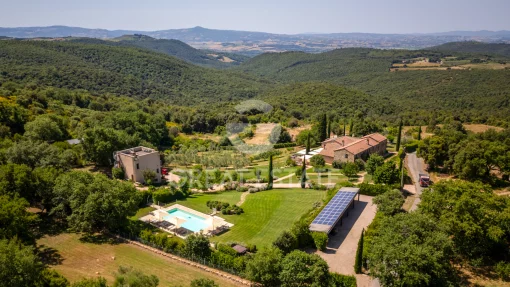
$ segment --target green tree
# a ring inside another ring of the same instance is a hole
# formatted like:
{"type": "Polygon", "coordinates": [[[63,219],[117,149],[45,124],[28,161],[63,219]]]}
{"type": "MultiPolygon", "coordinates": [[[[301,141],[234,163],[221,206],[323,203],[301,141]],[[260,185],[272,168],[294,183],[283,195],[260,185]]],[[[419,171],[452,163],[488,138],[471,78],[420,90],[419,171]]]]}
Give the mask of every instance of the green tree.
{"type": "Polygon", "coordinates": [[[114,159],[112,154],[116,151],[122,150],[131,147],[139,146],[139,140],[137,136],[130,136],[125,132],[116,130],[109,128],[95,127],[97,128],[86,130],[83,139],[83,146],[86,159],[87,159],[100,165],[108,166],[113,164],[114,159]]]}
{"type": "Polygon", "coordinates": [[[343,168],[343,174],[349,178],[353,178],[354,177],[358,174],[359,170],[359,169],[358,165],[352,162],[348,162],[347,164],[346,162],[343,168]]]}
{"type": "Polygon", "coordinates": [[[214,280],[202,278],[200,279],[196,279],[192,281],[191,282],[190,287],[218,287],[220,286],[213,281],[214,280]]]}
{"type": "Polygon", "coordinates": [[[441,181],[434,184],[434,188],[424,190],[419,208],[421,212],[431,216],[435,222],[444,226],[453,239],[456,252],[469,259],[478,259],[490,257],[499,257],[509,244],[510,232],[509,226],[510,222],[510,204],[508,200],[493,193],[490,187],[477,183],[472,183],[464,181],[441,181]]]}
{"type": "Polygon", "coordinates": [[[324,158],[320,155],[315,155],[311,157],[310,160],[311,165],[316,169],[320,169],[324,167],[325,166],[325,162],[324,158]]]}
{"type": "Polygon", "coordinates": [[[268,180],[267,189],[270,190],[273,188],[273,157],[272,153],[269,157],[268,177],[268,180]]]}
{"type": "Polygon", "coordinates": [[[294,234],[288,231],[283,231],[277,239],[273,242],[273,246],[280,249],[285,254],[286,254],[297,248],[297,239],[294,234]]]}
{"type": "Polygon", "coordinates": [[[144,181],[146,185],[152,185],[154,181],[155,180],[157,175],[155,171],[150,169],[146,169],[142,171],[142,176],[143,174],[144,181]]]}
{"type": "Polygon", "coordinates": [[[28,122],[25,126],[25,136],[33,140],[48,141],[59,141],[64,139],[65,131],[62,131],[57,123],[48,117],[44,116],[38,116],[32,122],[28,122]]]}
{"type": "Polygon", "coordinates": [[[352,136],[350,137],[354,136],[354,132],[353,134],[354,130],[353,128],[354,126],[354,122],[351,118],[349,128],[349,136],[352,136]]]}
{"type": "Polygon", "coordinates": [[[365,168],[367,172],[367,174],[372,175],[373,175],[376,169],[384,164],[384,159],[381,155],[374,153],[370,155],[366,163],[365,168]]]}
{"type": "Polygon", "coordinates": [[[414,212],[412,213],[400,213],[391,217],[384,217],[376,233],[372,236],[367,254],[369,264],[370,274],[379,279],[382,286],[448,286],[457,285],[454,271],[450,263],[453,255],[452,246],[449,235],[443,231],[434,219],[421,213],[414,212]]]}
{"type": "Polygon", "coordinates": [[[62,275],[53,269],[44,269],[41,273],[41,278],[40,283],[41,287],[67,287],[70,285],[68,280],[62,275]]]}
{"type": "Polygon", "coordinates": [[[364,228],[361,233],[360,239],[359,239],[357,247],[356,255],[355,259],[354,270],[356,274],[360,274],[362,273],[363,259],[363,254],[364,234],[364,228]]]}
{"type": "Polygon", "coordinates": [[[34,252],[34,248],[30,246],[25,246],[15,239],[11,240],[5,240],[0,240],[0,286],[39,286],[41,279],[41,273],[43,270],[43,266],[38,257],[34,252]]]}
{"type": "Polygon", "coordinates": [[[319,141],[322,142],[327,139],[327,118],[326,114],[321,114],[319,118],[318,133],[319,131],[319,141]]]}
{"type": "Polygon", "coordinates": [[[405,202],[404,198],[402,194],[399,190],[393,189],[395,190],[388,191],[382,194],[378,195],[373,199],[373,203],[377,205],[377,210],[382,213],[388,216],[392,216],[398,212],[402,211],[402,206],[405,202]]]}
{"type": "Polygon", "coordinates": [[[106,279],[102,277],[98,277],[100,278],[84,279],[82,280],[74,283],[73,282],[72,287],[108,287],[106,279]]]}
{"type": "Polygon", "coordinates": [[[396,148],[397,153],[400,149],[401,142],[402,132],[403,123],[402,120],[400,120],[398,130],[397,140],[396,147],[396,148]]]}
{"type": "Polygon", "coordinates": [[[116,179],[125,179],[125,174],[123,169],[121,168],[114,167],[113,169],[112,167],[112,177],[116,179]]]}
{"type": "Polygon", "coordinates": [[[282,266],[281,265],[283,257],[283,254],[281,250],[277,248],[269,248],[267,249],[263,249],[256,253],[252,260],[249,260],[246,267],[246,275],[248,279],[255,282],[260,283],[264,286],[280,286],[280,282],[279,275],[281,271],[282,266]]]}
{"type": "Polygon", "coordinates": [[[19,238],[26,242],[32,242],[34,237],[32,230],[38,221],[38,216],[27,211],[29,204],[24,198],[15,197],[11,198],[3,194],[0,198],[0,239],[6,239],[19,238]]]}
{"type": "Polygon", "coordinates": [[[398,183],[400,179],[400,175],[395,163],[391,162],[385,162],[384,164],[376,169],[373,175],[373,177],[374,183],[379,184],[391,184],[398,183]]]}
{"type": "Polygon", "coordinates": [[[54,190],[54,207],[51,213],[66,219],[70,228],[76,231],[90,233],[117,230],[126,224],[127,217],[135,214],[140,200],[139,195],[133,185],[128,183],[109,179],[104,175],[100,174],[96,175],[90,173],[78,171],[74,171],[63,174],[56,179],[54,190]]]}
{"type": "Polygon", "coordinates": [[[31,201],[36,198],[36,194],[34,193],[34,189],[32,177],[32,171],[29,167],[25,165],[11,164],[8,164],[0,166],[0,195],[8,195],[12,197],[22,197],[26,199],[31,201]]]}
{"type": "Polygon", "coordinates": [[[281,282],[281,286],[285,287],[296,286],[328,286],[329,282],[329,269],[326,262],[316,254],[308,254],[299,250],[295,250],[288,254],[282,261],[282,270],[279,277],[281,282]]]}
{"type": "Polygon", "coordinates": [[[300,179],[301,187],[301,188],[305,188],[306,186],[306,182],[307,178],[306,173],[306,159],[304,155],[303,157],[301,171],[300,179]]]}
{"type": "Polygon", "coordinates": [[[154,275],[146,275],[139,270],[132,268],[134,267],[128,267],[120,266],[115,276],[115,280],[113,286],[114,287],[157,287],[159,283],[159,279],[154,275]]]}
{"type": "Polygon", "coordinates": [[[329,119],[327,125],[327,134],[326,138],[329,138],[331,135],[331,119],[329,119]]]}
{"type": "Polygon", "coordinates": [[[202,234],[194,235],[196,234],[191,234],[186,238],[185,243],[184,252],[188,257],[204,259],[209,257],[211,253],[210,246],[209,248],[210,243],[208,238],[202,234]]]}
{"type": "Polygon", "coordinates": [[[306,155],[308,155],[310,151],[310,133],[307,134],[306,149],[306,155]]]}
{"type": "Polygon", "coordinates": [[[343,123],[343,136],[346,136],[346,122],[344,118],[343,123]]]}
{"type": "Polygon", "coordinates": [[[422,129],[421,126],[419,126],[418,131],[417,140],[421,140],[422,129]]]}

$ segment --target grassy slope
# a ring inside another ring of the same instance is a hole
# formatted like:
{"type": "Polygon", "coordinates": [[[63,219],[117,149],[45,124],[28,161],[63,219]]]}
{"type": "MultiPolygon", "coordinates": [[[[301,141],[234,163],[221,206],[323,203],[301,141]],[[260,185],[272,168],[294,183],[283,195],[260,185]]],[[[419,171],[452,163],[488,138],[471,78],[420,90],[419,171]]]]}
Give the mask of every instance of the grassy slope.
{"type": "Polygon", "coordinates": [[[107,244],[82,243],[79,239],[79,235],[75,234],[61,234],[61,235],[50,237],[45,237],[38,241],[38,245],[50,248],[57,251],[62,260],[60,264],[53,267],[72,282],[85,278],[101,276],[106,278],[110,284],[113,283],[113,275],[119,266],[132,266],[142,271],[147,274],[153,274],[159,277],[160,282],[160,286],[189,286],[189,282],[195,279],[202,278],[209,278],[214,280],[221,286],[236,286],[235,284],[220,277],[155,254],[128,244],[119,244],[115,245],[107,244]],[[111,259],[114,255],[115,260],[111,259]],[[99,271],[99,275],[95,274],[99,271]]]}
{"type": "Polygon", "coordinates": [[[196,194],[192,195],[185,200],[176,202],[177,203],[189,207],[193,209],[207,214],[211,213],[211,209],[206,206],[207,201],[218,201],[227,202],[232,205],[237,203],[240,199],[242,192],[231,191],[229,192],[218,193],[196,194]]]}
{"type": "MultiPolygon", "coordinates": [[[[279,236],[282,231],[290,228],[294,222],[298,220],[302,215],[312,208],[313,203],[322,200],[325,195],[325,191],[294,189],[274,189],[276,190],[265,191],[248,195],[242,207],[246,213],[239,215],[233,215],[221,216],[235,225],[231,230],[217,237],[212,237],[212,241],[230,242],[233,241],[248,244],[256,244],[259,248],[268,246],[279,236]]],[[[178,203],[192,207],[202,204],[205,205],[203,198],[193,199],[178,203]],[[194,203],[194,201],[200,201],[200,203],[194,203]]]]}

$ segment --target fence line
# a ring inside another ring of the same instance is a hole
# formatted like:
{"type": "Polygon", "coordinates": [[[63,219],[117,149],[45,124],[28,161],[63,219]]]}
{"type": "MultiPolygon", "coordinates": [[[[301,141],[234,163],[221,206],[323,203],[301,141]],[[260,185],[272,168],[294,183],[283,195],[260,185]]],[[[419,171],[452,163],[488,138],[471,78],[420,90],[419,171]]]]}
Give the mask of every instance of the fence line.
{"type": "Polygon", "coordinates": [[[247,286],[256,286],[258,285],[233,274],[238,274],[233,270],[226,270],[220,266],[213,263],[205,259],[191,258],[183,258],[181,254],[177,255],[178,252],[172,252],[167,250],[163,250],[158,246],[137,237],[127,236],[124,234],[117,234],[116,237],[126,241],[129,243],[150,251],[155,253],[180,262],[185,264],[219,276],[227,279],[236,283],[237,284],[241,284],[247,286]]]}

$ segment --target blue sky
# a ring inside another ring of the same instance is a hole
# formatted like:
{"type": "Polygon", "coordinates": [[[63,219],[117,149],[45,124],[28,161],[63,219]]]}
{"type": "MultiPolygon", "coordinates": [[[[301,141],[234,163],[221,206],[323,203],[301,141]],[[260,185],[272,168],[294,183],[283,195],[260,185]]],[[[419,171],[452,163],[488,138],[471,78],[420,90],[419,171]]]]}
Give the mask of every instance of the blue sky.
{"type": "Polygon", "coordinates": [[[64,25],[93,28],[141,30],[143,31],[193,27],[200,26],[217,29],[259,31],[290,34],[308,32],[324,32],[420,33],[454,31],[452,30],[510,30],[510,0],[388,0],[354,0],[350,1],[338,0],[260,0],[256,1],[234,0],[99,0],[14,0],[8,1],[0,0],[0,27],[64,25]]]}

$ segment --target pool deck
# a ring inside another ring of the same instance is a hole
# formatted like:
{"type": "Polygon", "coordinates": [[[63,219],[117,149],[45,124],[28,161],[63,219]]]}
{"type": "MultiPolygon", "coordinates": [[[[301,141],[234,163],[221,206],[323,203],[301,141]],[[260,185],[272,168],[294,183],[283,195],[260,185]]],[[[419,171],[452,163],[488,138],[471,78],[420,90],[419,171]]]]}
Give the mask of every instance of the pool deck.
{"type": "Polygon", "coordinates": [[[221,229],[226,229],[230,228],[234,225],[227,222],[222,218],[215,215],[208,215],[178,204],[176,204],[163,208],[154,205],[157,209],[142,217],[139,220],[146,222],[155,226],[166,232],[174,234],[184,239],[189,233],[199,233],[188,230],[188,234],[184,234],[181,232],[181,226],[186,220],[177,217],[169,218],[169,213],[167,212],[174,209],[178,209],[180,210],[205,219],[207,226],[202,232],[206,235],[212,236],[221,229]]]}

